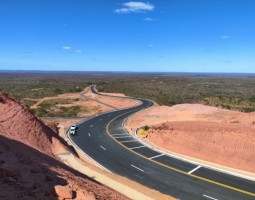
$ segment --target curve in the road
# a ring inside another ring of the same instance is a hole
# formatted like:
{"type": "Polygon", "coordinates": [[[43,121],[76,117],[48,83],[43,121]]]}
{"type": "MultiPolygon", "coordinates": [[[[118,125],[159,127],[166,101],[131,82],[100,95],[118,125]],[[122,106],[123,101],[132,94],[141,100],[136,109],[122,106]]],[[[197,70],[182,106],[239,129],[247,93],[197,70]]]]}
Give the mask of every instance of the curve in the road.
{"type": "MultiPolygon", "coordinates": [[[[255,183],[252,181],[229,175],[176,159],[166,155],[161,155],[157,152],[145,146],[126,132],[122,126],[122,122],[130,115],[136,112],[152,105],[150,100],[139,99],[143,104],[133,108],[126,109],[104,114],[94,118],[79,125],[76,136],[70,136],[71,140],[84,152],[103,166],[111,171],[141,183],[147,186],[178,198],[185,199],[208,199],[208,197],[216,199],[255,199],[255,183]]],[[[100,95],[95,89],[91,86],[91,91],[100,95]]],[[[119,98],[128,98],[126,97],[116,97],[119,98]]]]}
{"type": "MultiPolygon", "coordinates": [[[[250,192],[243,190],[227,185],[209,179],[196,175],[193,174],[176,168],[169,165],[164,164],[155,160],[149,158],[141,154],[140,154],[133,150],[127,147],[120,142],[116,139],[113,136],[110,132],[109,129],[109,125],[116,119],[120,116],[128,113],[124,113],[116,117],[109,122],[106,127],[106,131],[107,133],[113,140],[124,148],[133,153],[141,157],[150,161],[150,162],[154,162],[156,164],[160,165],[169,169],[175,171],[179,173],[185,174],[185,175],[193,177],[201,180],[215,184],[229,189],[244,193],[245,194],[252,195],[250,196],[255,196],[255,193],[250,192]]],[[[194,169],[196,169],[195,167],[194,169]]]]}

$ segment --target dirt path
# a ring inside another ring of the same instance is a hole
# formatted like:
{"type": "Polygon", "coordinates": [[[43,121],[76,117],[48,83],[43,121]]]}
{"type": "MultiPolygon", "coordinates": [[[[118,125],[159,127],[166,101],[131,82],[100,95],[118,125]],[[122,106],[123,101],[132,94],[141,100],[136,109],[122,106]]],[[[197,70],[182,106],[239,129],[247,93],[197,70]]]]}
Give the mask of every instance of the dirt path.
{"type": "Polygon", "coordinates": [[[119,109],[111,105],[98,100],[96,98],[92,98],[85,94],[88,92],[84,92],[80,94],[81,98],[85,99],[86,100],[91,100],[103,105],[109,107],[109,108],[114,110],[118,110],[119,109]]]}

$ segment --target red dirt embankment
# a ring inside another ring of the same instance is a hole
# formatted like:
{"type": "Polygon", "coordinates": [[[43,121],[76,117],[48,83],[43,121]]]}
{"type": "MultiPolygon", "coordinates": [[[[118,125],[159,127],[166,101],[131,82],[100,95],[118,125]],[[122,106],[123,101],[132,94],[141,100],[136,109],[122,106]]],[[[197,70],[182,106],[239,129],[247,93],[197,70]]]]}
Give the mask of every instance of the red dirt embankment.
{"type": "Polygon", "coordinates": [[[56,134],[39,120],[16,100],[6,97],[0,93],[0,186],[1,190],[0,199],[68,199],[85,199],[89,200],[100,199],[126,199],[124,196],[102,185],[82,174],[76,171],[62,163],[54,157],[55,149],[66,148],[56,134]]]}
{"type": "Polygon", "coordinates": [[[144,140],[156,145],[160,148],[176,153],[229,167],[255,173],[255,113],[244,113],[196,104],[184,104],[171,107],[163,106],[149,108],[136,114],[127,121],[127,128],[134,131],[137,128],[147,125],[151,126],[148,133],[148,137],[144,140]]]}

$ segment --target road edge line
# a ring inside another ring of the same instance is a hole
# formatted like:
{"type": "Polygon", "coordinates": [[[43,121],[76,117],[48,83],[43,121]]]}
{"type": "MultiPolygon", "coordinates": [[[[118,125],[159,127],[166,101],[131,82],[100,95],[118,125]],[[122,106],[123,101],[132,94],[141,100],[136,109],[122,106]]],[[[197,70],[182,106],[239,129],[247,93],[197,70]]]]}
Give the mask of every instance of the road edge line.
{"type": "Polygon", "coordinates": [[[122,147],[135,154],[147,160],[155,163],[159,165],[177,172],[197,179],[202,180],[206,182],[229,189],[235,191],[248,195],[253,196],[255,196],[255,193],[250,192],[242,189],[236,188],[232,186],[228,185],[212,180],[196,175],[192,174],[187,174],[189,173],[178,169],[164,164],[154,160],[150,160],[150,159],[130,149],[121,143],[113,137],[111,135],[109,129],[109,125],[115,120],[119,117],[128,113],[131,112],[135,111],[134,109],[133,111],[129,111],[125,113],[123,113],[117,116],[108,122],[107,126],[106,127],[106,132],[108,135],[110,137],[117,143],[122,146],[122,147]]]}

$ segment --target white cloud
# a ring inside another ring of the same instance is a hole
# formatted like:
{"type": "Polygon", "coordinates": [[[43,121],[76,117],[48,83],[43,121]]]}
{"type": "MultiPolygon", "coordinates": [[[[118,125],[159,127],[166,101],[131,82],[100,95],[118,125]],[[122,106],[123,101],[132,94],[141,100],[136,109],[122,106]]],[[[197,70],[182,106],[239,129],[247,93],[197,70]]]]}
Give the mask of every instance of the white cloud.
{"type": "Polygon", "coordinates": [[[147,17],[142,20],[144,21],[149,21],[147,22],[157,21],[157,19],[148,17],[147,17]]]}
{"type": "Polygon", "coordinates": [[[153,44],[149,44],[149,45],[147,46],[151,48],[155,46],[153,44]]]}
{"type": "Polygon", "coordinates": [[[222,37],[221,35],[221,39],[228,39],[232,36],[227,35],[223,35],[222,37]]]}
{"type": "Polygon", "coordinates": [[[69,46],[63,46],[62,49],[65,50],[70,50],[72,48],[69,46]]]}
{"type": "Polygon", "coordinates": [[[122,4],[123,6],[123,8],[116,9],[114,12],[119,14],[136,13],[150,11],[154,10],[155,6],[149,3],[137,2],[127,2],[122,4]]]}
{"type": "Polygon", "coordinates": [[[83,53],[83,51],[81,50],[76,50],[73,52],[78,53],[83,53]]]}

